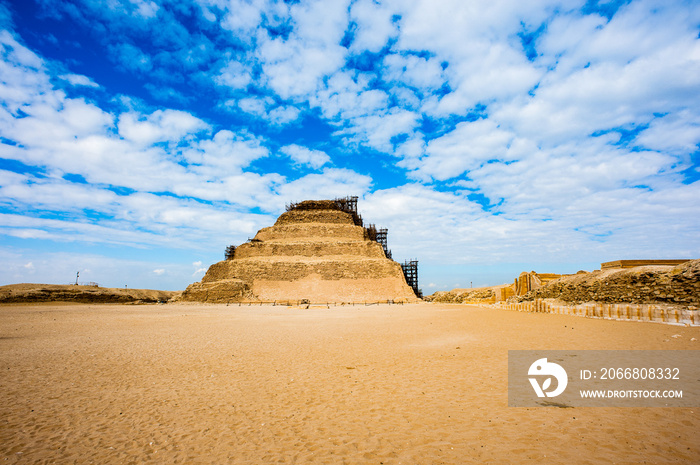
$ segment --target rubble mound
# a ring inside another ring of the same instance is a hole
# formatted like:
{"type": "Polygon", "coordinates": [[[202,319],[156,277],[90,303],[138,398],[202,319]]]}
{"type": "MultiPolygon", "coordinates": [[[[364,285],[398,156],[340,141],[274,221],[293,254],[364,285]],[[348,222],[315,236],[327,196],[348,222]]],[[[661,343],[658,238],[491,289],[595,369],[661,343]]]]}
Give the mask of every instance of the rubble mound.
{"type": "Polygon", "coordinates": [[[97,286],[69,285],[33,284],[24,283],[4,286],[0,286],[0,303],[6,304],[23,303],[73,302],[80,303],[163,303],[178,296],[180,292],[142,289],[103,288],[97,286]]]}
{"type": "Polygon", "coordinates": [[[495,295],[494,288],[488,287],[484,287],[482,288],[456,289],[449,291],[438,291],[429,296],[425,297],[424,300],[441,303],[469,303],[478,304],[491,303],[495,302],[495,295]]]}

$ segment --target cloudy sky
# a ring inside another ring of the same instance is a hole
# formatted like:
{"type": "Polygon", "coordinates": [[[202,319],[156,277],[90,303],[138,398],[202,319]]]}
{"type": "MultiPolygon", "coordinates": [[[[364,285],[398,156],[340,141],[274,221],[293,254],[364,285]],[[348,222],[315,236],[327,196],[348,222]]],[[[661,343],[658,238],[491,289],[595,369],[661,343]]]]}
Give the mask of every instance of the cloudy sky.
{"type": "Polygon", "coordinates": [[[69,283],[76,277],[106,285],[179,290],[200,279],[209,265],[222,259],[226,245],[242,243],[276,219],[290,201],[357,195],[364,220],[389,229],[389,245],[396,260],[418,258],[420,283],[426,295],[437,290],[511,282],[520,271],[571,272],[596,269],[602,261],[637,258],[699,258],[700,250],[700,2],[659,0],[424,0],[356,1],[170,0],[4,0],[0,5],[0,284],[24,282],[69,283]]]}

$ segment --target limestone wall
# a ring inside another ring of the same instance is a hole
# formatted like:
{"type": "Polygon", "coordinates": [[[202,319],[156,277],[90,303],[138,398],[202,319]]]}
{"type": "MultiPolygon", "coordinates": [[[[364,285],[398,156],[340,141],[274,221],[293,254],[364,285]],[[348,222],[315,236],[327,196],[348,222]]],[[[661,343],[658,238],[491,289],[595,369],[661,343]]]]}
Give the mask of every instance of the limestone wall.
{"type": "MultiPolygon", "coordinates": [[[[337,256],[324,259],[300,259],[294,256],[287,257],[260,257],[236,260],[225,260],[212,265],[202,279],[202,283],[217,281],[225,279],[237,279],[251,283],[266,279],[273,281],[293,281],[305,278],[310,275],[316,275],[322,280],[357,279],[365,279],[403,276],[399,263],[386,259],[361,259],[349,257],[337,256]]],[[[256,294],[255,286],[251,286],[256,294]]]]}
{"type": "Polygon", "coordinates": [[[274,225],[296,224],[303,223],[321,223],[344,224],[354,225],[352,214],[338,210],[292,210],[281,214],[274,225]]]}
{"type": "Polygon", "coordinates": [[[279,257],[288,256],[313,257],[334,256],[350,255],[355,257],[380,259],[385,257],[382,247],[377,242],[365,241],[335,241],[324,238],[314,241],[307,240],[303,242],[272,241],[250,242],[243,244],[236,248],[234,257],[236,260],[246,258],[275,256],[279,257]]]}
{"type": "Polygon", "coordinates": [[[264,241],[273,241],[277,240],[286,241],[315,241],[325,239],[348,240],[359,241],[368,239],[364,228],[352,224],[332,223],[304,223],[300,224],[288,223],[262,228],[256,235],[254,239],[264,241]]]}

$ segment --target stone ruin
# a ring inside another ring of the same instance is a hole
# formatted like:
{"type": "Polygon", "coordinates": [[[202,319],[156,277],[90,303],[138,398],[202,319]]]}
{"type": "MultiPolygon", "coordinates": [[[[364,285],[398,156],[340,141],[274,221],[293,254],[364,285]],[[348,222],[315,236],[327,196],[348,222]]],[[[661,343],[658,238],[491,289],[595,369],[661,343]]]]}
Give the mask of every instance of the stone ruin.
{"type": "Polygon", "coordinates": [[[512,287],[513,292],[505,298],[515,295],[523,295],[533,290],[538,289],[544,285],[565,275],[550,273],[538,273],[534,271],[529,272],[523,272],[516,278],[512,287]]]}
{"type": "Polygon", "coordinates": [[[530,302],[540,299],[553,299],[571,304],[579,304],[587,302],[678,305],[695,308],[700,307],[700,260],[678,259],[667,260],[619,260],[602,263],[601,269],[592,272],[580,271],[575,274],[538,273],[534,271],[520,273],[513,284],[474,289],[454,289],[448,292],[440,291],[425,298],[429,301],[448,303],[490,303],[507,302],[511,303],[530,302]]]}
{"type": "Polygon", "coordinates": [[[529,289],[524,294],[517,294],[517,301],[526,301],[551,298],[574,303],[588,302],[631,303],[664,303],[697,307],[700,303],[700,260],[633,260],[601,263],[601,270],[590,272],[579,272],[574,275],[562,275],[539,286],[529,289]]]}
{"type": "Polygon", "coordinates": [[[192,284],[182,293],[181,301],[222,302],[259,301],[270,302],[379,302],[383,301],[406,302],[418,300],[414,289],[408,285],[401,265],[390,258],[390,252],[386,248],[386,229],[378,242],[375,226],[365,228],[356,208],[357,196],[343,199],[307,201],[289,205],[273,226],[263,228],[249,241],[237,247],[228,247],[225,254],[226,260],[213,264],[200,282],[192,284]]]}

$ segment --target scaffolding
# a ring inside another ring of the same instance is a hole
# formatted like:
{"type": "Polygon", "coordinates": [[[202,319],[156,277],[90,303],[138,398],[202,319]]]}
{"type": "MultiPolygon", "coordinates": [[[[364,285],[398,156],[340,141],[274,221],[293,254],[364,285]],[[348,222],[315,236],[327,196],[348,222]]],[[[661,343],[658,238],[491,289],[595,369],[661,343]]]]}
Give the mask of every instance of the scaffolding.
{"type": "Polygon", "coordinates": [[[390,253],[388,250],[388,244],[387,239],[388,229],[384,228],[381,228],[376,230],[376,241],[380,244],[381,244],[385,252],[385,254],[389,255],[390,253]]]}
{"type": "Polygon", "coordinates": [[[353,213],[357,214],[357,208],[358,196],[350,196],[343,198],[337,198],[333,200],[340,209],[349,213],[353,213]]]}
{"type": "Polygon", "coordinates": [[[382,247],[387,258],[392,259],[392,254],[388,247],[387,234],[388,236],[388,229],[385,228],[377,229],[374,224],[370,224],[364,229],[366,229],[368,237],[370,240],[378,242],[382,247]]]}
{"type": "Polygon", "coordinates": [[[408,285],[412,288],[414,292],[417,297],[422,298],[422,291],[418,287],[418,260],[406,260],[401,266],[404,276],[408,285]]]}
{"type": "Polygon", "coordinates": [[[286,206],[286,211],[299,210],[322,210],[326,209],[339,210],[351,214],[353,222],[356,226],[363,226],[363,222],[362,218],[357,211],[358,196],[349,196],[344,198],[338,198],[331,200],[310,200],[299,202],[293,202],[287,205],[286,206]]]}

